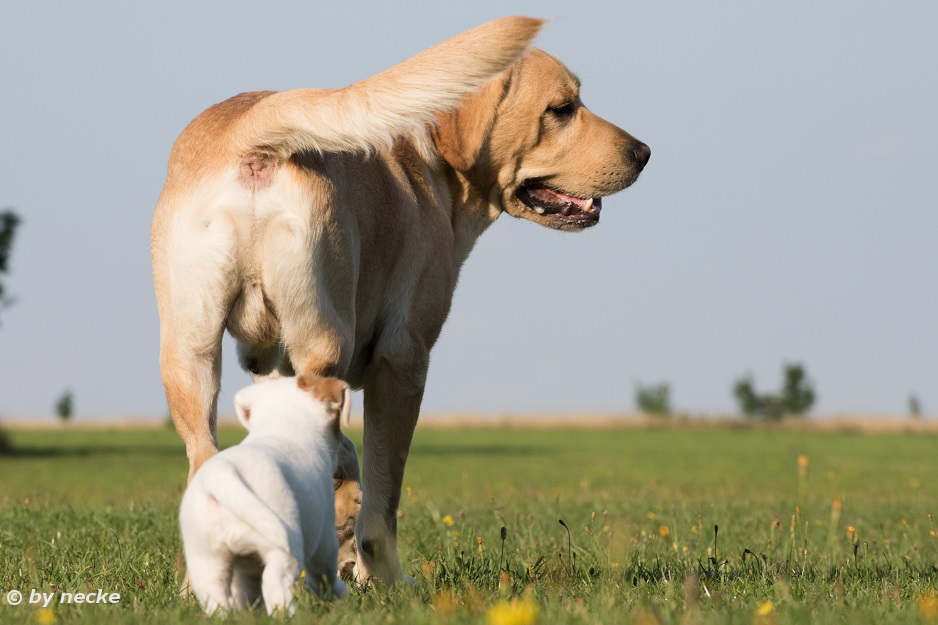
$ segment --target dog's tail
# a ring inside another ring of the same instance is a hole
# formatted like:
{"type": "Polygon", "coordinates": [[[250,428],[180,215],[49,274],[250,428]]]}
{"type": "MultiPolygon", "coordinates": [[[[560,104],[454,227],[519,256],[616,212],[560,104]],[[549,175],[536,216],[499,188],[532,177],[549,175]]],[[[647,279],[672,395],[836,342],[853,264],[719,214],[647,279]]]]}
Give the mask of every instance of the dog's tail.
{"type": "Polygon", "coordinates": [[[369,151],[380,145],[390,145],[399,136],[423,133],[438,112],[455,107],[462,97],[477,90],[513,64],[524,54],[543,24],[543,20],[524,17],[505,17],[492,21],[451,38],[375,76],[338,90],[297,89],[273,94],[259,101],[241,118],[235,132],[237,148],[242,155],[254,150],[270,150],[282,157],[301,151],[334,152],[369,151]]]}
{"type": "Polygon", "coordinates": [[[291,530],[246,483],[234,466],[221,466],[212,476],[211,486],[208,494],[216,499],[220,506],[231,513],[262,536],[276,548],[289,553],[294,551],[290,544],[298,544],[299,536],[291,536],[296,530],[291,530]]]}

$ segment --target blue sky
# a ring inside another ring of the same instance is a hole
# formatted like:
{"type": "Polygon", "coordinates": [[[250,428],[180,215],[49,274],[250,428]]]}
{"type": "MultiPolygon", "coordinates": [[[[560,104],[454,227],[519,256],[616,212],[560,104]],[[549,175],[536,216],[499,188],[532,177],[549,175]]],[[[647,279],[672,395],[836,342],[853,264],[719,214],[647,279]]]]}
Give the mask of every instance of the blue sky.
{"type": "MultiPolygon", "coordinates": [[[[0,28],[0,207],[14,207],[23,218],[6,284],[18,302],[0,313],[0,416],[47,415],[61,391],[72,388],[79,417],[158,416],[167,413],[158,374],[158,325],[149,264],[149,228],[172,142],[188,121],[211,104],[245,90],[341,86],[365,78],[451,35],[500,15],[527,14],[552,19],[538,43],[581,76],[585,104],[652,146],[652,159],[636,186],[606,201],[600,226],[577,236],[553,232],[503,216],[481,239],[464,269],[449,320],[434,351],[424,407],[427,412],[618,411],[631,409],[634,382],[669,381],[677,409],[708,413],[733,413],[731,384],[749,372],[761,388],[777,387],[783,362],[802,361],[818,387],[817,413],[905,413],[910,392],[918,394],[927,413],[938,411],[938,279],[938,215],[934,182],[938,165],[937,5],[933,3],[768,2],[696,3],[503,2],[443,3],[107,3],[50,5],[24,2],[6,4],[0,28]]],[[[234,392],[247,382],[227,341],[221,407],[228,414],[234,392]]]]}

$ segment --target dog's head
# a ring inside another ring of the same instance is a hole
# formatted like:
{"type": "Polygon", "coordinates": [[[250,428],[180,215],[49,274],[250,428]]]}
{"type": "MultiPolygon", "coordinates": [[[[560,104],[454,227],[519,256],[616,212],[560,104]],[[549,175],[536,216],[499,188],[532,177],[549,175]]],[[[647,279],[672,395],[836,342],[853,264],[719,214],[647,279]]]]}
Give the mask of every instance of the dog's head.
{"type": "Polygon", "coordinates": [[[480,91],[470,96],[454,111],[440,114],[432,137],[442,157],[494,205],[510,215],[558,230],[578,231],[599,223],[601,198],[626,188],[635,182],[650,157],[648,146],[586,108],[580,98],[580,81],[559,60],[536,48],[480,91]]]}
{"type": "Polygon", "coordinates": [[[254,432],[262,428],[266,431],[281,430],[288,433],[292,428],[301,428],[304,432],[309,424],[327,434],[332,448],[336,448],[342,438],[340,426],[349,422],[350,400],[350,387],[340,379],[308,375],[302,375],[295,378],[280,378],[264,381],[242,389],[235,396],[234,401],[237,417],[247,430],[254,432]]]}

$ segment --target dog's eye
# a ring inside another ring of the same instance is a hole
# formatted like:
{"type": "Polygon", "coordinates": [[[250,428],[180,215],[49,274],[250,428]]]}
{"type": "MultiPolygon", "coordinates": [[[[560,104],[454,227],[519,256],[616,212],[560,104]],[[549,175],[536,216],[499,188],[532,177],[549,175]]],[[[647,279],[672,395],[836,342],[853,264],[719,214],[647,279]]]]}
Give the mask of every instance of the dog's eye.
{"type": "Polygon", "coordinates": [[[572,102],[566,102],[561,104],[548,106],[547,112],[559,118],[566,118],[572,116],[575,112],[575,104],[572,102]]]}

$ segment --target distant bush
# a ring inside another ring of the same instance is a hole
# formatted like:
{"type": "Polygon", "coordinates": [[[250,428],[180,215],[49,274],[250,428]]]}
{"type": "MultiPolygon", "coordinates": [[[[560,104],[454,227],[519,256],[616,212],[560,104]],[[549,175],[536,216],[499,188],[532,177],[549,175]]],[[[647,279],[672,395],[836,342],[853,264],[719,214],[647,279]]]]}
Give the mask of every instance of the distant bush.
{"type": "Polygon", "coordinates": [[[663,383],[646,386],[636,383],[635,388],[635,403],[639,410],[647,415],[659,417],[669,417],[671,414],[670,399],[670,389],[668,383],[663,383]]]}
{"type": "Polygon", "coordinates": [[[73,395],[71,391],[67,389],[57,402],[55,408],[57,414],[62,421],[67,421],[72,417],[73,407],[73,395]]]}
{"type": "Polygon", "coordinates": [[[737,381],[733,388],[733,392],[742,413],[749,417],[770,420],[779,420],[787,416],[801,416],[808,412],[815,402],[815,391],[807,379],[804,367],[798,364],[784,366],[784,379],[781,391],[777,394],[766,393],[758,394],[754,388],[752,377],[748,376],[737,381]]]}

